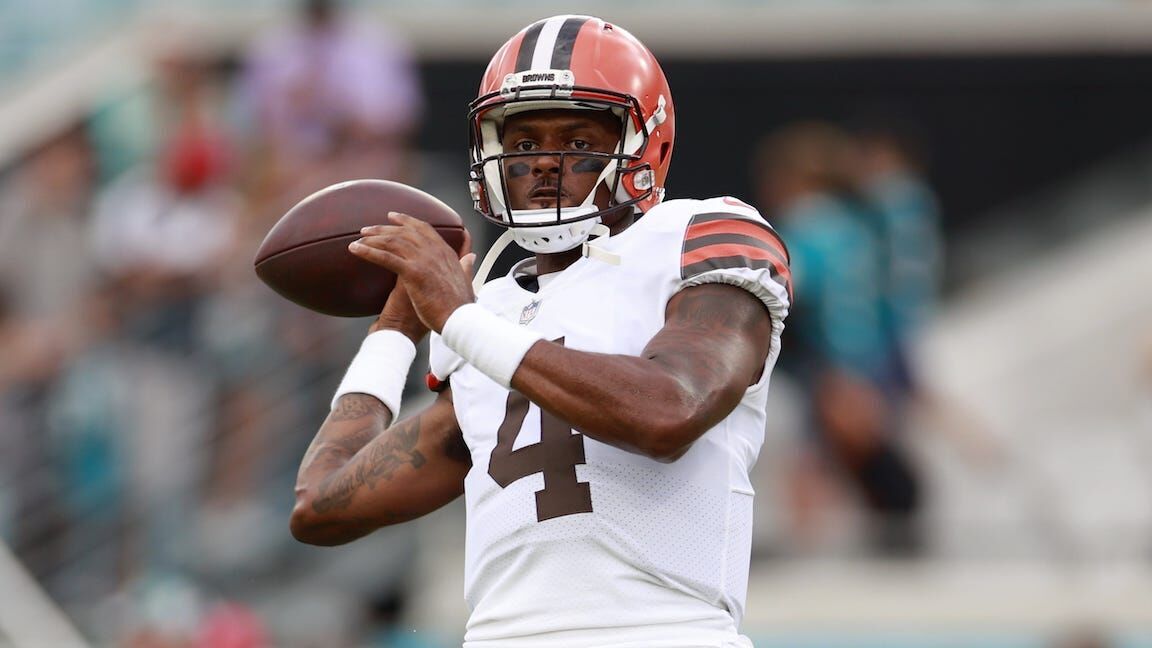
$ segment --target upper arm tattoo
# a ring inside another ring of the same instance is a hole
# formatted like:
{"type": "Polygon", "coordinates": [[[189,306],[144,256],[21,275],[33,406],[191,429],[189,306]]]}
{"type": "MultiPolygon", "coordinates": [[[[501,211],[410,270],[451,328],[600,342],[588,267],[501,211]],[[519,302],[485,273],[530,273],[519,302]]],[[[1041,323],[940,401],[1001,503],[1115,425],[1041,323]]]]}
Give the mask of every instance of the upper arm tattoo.
{"type": "Polygon", "coordinates": [[[683,290],[670,301],[667,324],[645,348],[644,356],[650,359],[670,356],[686,360],[690,380],[697,384],[727,383],[735,366],[745,363],[755,375],[748,375],[752,383],[759,379],[759,372],[770,345],[772,325],[768,312],[760,302],[740,288],[718,284],[708,284],[683,290]],[[763,337],[756,335],[758,327],[762,327],[763,337]],[[702,355],[707,355],[706,361],[700,361],[702,355]]]}
{"type": "Polygon", "coordinates": [[[691,331],[705,333],[718,333],[729,332],[739,326],[741,311],[737,308],[741,302],[722,298],[709,292],[688,290],[682,294],[677,304],[675,321],[682,327],[691,331]]]}

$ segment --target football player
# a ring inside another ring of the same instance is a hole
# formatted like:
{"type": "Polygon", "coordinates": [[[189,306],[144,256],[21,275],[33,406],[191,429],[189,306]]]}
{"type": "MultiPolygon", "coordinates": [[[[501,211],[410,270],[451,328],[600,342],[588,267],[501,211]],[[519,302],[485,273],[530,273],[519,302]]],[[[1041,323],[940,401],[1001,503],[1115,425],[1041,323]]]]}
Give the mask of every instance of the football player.
{"type": "Polygon", "coordinates": [[[467,648],[534,646],[751,646],[739,633],[749,570],[753,492],[748,478],[765,430],[767,390],[791,296],[788,254],[776,233],[753,208],[734,198],[663,201],[675,130],[675,109],[665,76],[652,54],[626,30],[597,18],[567,15],[537,21],[511,38],[493,57],[471,109],[471,183],[477,211],[507,230],[471,283],[472,254],[460,258],[423,222],[395,213],[349,247],[356,255],[396,272],[401,280],[354,358],[300,470],[291,527],[297,538],[315,544],[343,544],[381,527],[423,515],[464,494],[467,503],[466,596],[471,612],[464,643],[467,648]],[[435,403],[408,419],[393,422],[414,347],[431,330],[431,387],[440,392],[435,403]],[[510,239],[535,254],[499,278],[483,284],[489,262],[510,239]]]}

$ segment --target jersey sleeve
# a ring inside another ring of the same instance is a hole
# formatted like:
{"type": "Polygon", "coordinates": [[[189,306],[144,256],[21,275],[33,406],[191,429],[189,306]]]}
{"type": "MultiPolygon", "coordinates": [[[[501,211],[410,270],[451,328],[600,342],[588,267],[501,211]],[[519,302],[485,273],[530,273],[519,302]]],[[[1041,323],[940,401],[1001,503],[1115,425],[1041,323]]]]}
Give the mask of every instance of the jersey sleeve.
{"type": "Polygon", "coordinates": [[[763,301],[774,321],[782,322],[787,315],[792,301],[792,279],[789,254],[783,240],[771,226],[751,207],[694,214],[685,228],[680,258],[680,289],[710,283],[720,283],[741,287],[763,301]]]}
{"type": "Polygon", "coordinates": [[[448,384],[451,374],[465,364],[463,358],[445,344],[439,334],[432,332],[429,341],[429,357],[430,369],[426,377],[426,385],[433,391],[438,392],[443,391],[448,384]]]}

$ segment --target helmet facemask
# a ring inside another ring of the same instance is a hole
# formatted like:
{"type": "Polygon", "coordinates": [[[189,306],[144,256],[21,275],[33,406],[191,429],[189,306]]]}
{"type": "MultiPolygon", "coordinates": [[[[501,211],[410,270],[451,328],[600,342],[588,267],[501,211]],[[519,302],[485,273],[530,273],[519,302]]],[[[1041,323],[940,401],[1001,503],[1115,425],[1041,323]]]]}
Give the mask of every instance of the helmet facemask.
{"type": "Polygon", "coordinates": [[[509,74],[500,91],[481,97],[474,102],[470,113],[471,135],[471,188],[477,211],[493,222],[509,229],[519,246],[535,253],[554,253],[574,248],[587,240],[593,228],[611,214],[631,208],[652,194],[654,176],[649,164],[640,160],[648,143],[650,124],[639,119],[640,106],[634,97],[601,89],[572,86],[570,70],[509,74]],[[621,121],[620,135],[613,152],[575,151],[504,151],[501,137],[506,117],[523,112],[549,109],[609,111],[621,121]],[[559,162],[557,188],[563,188],[566,175],[587,159],[599,174],[587,196],[576,206],[564,207],[558,193],[555,207],[539,209],[512,209],[509,193],[509,169],[516,168],[516,158],[536,158],[542,156],[556,157],[559,162]],[[601,186],[606,188],[610,203],[603,209],[594,202],[601,186]],[[633,197],[622,185],[622,179],[631,175],[633,186],[644,191],[633,197]],[[544,86],[530,82],[539,78],[560,80],[544,86]]]}

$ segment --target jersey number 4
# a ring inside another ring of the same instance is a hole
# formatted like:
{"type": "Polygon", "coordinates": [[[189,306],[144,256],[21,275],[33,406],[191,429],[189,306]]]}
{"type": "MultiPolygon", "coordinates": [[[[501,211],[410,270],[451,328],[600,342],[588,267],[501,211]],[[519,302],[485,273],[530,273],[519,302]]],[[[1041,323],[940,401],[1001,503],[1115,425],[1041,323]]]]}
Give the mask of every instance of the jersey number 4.
{"type": "Polygon", "coordinates": [[[577,481],[575,466],[586,463],[583,434],[573,433],[570,424],[540,408],[541,420],[540,442],[513,450],[514,443],[528,414],[530,403],[524,395],[514,391],[509,394],[506,406],[506,416],[498,431],[498,442],[491,454],[488,471],[490,476],[503,488],[520,479],[536,473],[543,473],[544,488],[535,493],[538,522],[573,514],[593,512],[589,483],[577,481]]]}

